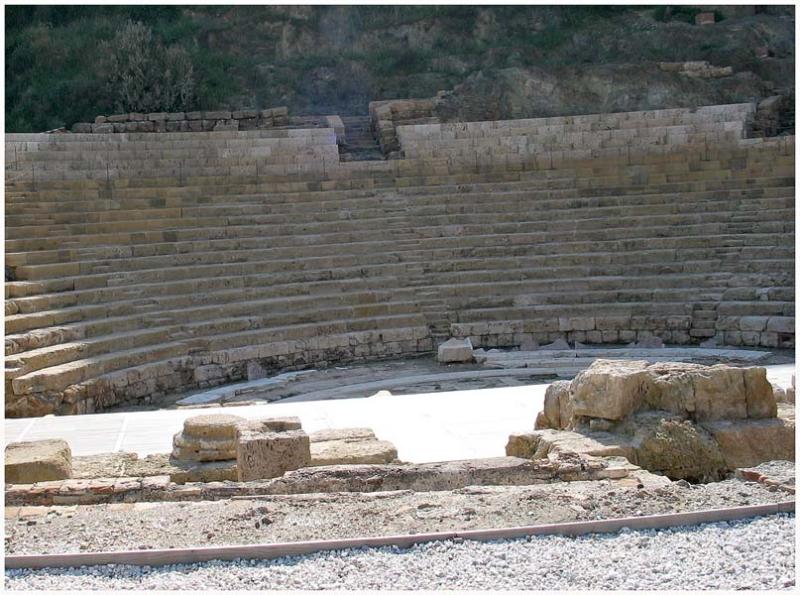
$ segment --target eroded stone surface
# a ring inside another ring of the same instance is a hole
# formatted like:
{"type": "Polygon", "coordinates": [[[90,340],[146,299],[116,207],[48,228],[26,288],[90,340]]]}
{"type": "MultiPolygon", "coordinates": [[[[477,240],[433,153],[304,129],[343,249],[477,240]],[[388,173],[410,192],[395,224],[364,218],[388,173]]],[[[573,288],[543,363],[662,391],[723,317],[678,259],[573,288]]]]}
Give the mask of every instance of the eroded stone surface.
{"type": "Polygon", "coordinates": [[[708,366],[670,362],[649,365],[643,361],[598,360],[571,382],[554,382],[546,391],[543,411],[537,416],[534,433],[511,435],[505,452],[510,455],[534,458],[549,456],[552,452],[626,456],[632,463],[673,478],[704,482],[719,480],[735,468],[754,465],[769,459],[794,459],[794,407],[782,403],[778,407],[764,368],[735,368],[725,365],[708,366]]]}
{"type": "Polygon", "coordinates": [[[172,457],[179,461],[189,461],[206,462],[232,460],[236,458],[237,424],[247,423],[246,419],[238,416],[226,414],[211,414],[190,417],[185,420],[183,430],[174,435],[172,457]]]}
{"type": "Polygon", "coordinates": [[[6,487],[6,506],[38,506],[132,502],[223,500],[236,496],[250,496],[292,494],[307,494],[317,496],[322,493],[362,492],[367,493],[412,490],[416,492],[442,491],[479,486],[526,486],[539,484],[614,479],[629,481],[632,486],[660,487],[669,484],[669,480],[636,468],[624,460],[612,457],[601,458],[564,454],[536,460],[507,457],[421,464],[345,465],[304,468],[289,472],[278,478],[247,482],[224,482],[175,484],[165,475],[145,478],[76,480],[44,482],[38,484],[6,487]]]}
{"type": "Polygon", "coordinates": [[[769,419],[740,421],[735,419],[704,423],[703,427],[712,435],[717,442],[729,468],[750,467],[766,461],[775,460],[795,460],[795,414],[793,406],[782,405],[779,410],[779,417],[769,419]]]}
{"type": "Polygon", "coordinates": [[[67,479],[71,477],[72,472],[71,455],[71,449],[66,441],[58,439],[45,440],[11,443],[5,447],[5,482],[11,484],[31,484],[36,482],[67,479]]]}
{"type": "MultiPolygon", "coordinates": [[[[640,407],[651,390],[652,381],[647,371],[647,361],[596,360],[588,369],[578,374],[572,382],[570,389],[570,400],[574,416],[579,416],[620,420],[640,407]]],[[[565,420],[561,420],[561,426],[566,427],[565,420]]]]}
{"type": "Polygon", "coordinates": [[[288,471],[308,466],[311,462],[310,443],[308,435],[303,430],[271,431],[254,431],[246,428],[239,431],[236,450],[237,470],[237,477],[239,481],[247,481],[279,477],[288,471]]]}
{"type": "Polygon", "coordinates": [[[390,463],[397,460],[397,450],[391,442],[374,439],[370,440],[330,440],[322,442],[312,442],[310,446],[312,466],[351,464],[371,464],[390,463]]]}
{"type": "Polygon", "coordinates": [[[544,406],[543,410],[537,418],[535,425],[535,429],[540,429],[551,428],[556,429],[569,427],[572,416],[572,408],[570,400],[570,387],[571,383],[568,381],[555,381],[548,386],[545,393],[544,406]]]}
{"type": "MultiPolygon", "coordinates": [[[[775,417],[776,409],[772,388],[766,377],[766,369],[757,367],[737,368],[725,365],[703,366],[696,364],[665,362],[649,365],[643,361],[596,360],[589,368],[576,376],[570,387],[570,400],[574,416],[619,420],[640,409],[658,409],[689,417],[698,421],[709,421],[725,419],[758,419],[775,417]]],[[[570,427],[562,419],[561,427],[570,427]]]]}
{"type": "Polygon", "coordinates": [[[185,435],[198,438],[223,439],[235,440],[237,434],[236,425],[247,420],[239,416],[227,414],[209,414],[194,416],[186,419],[184,423],[184,427],[183,431],[185,435]]]}

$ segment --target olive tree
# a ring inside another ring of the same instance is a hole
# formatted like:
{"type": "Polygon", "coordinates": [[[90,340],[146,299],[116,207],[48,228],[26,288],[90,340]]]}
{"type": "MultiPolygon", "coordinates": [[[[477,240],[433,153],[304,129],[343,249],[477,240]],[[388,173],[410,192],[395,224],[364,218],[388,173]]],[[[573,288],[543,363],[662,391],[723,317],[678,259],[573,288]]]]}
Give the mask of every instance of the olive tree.
{"type": "Polygon", "coordinates": [[[139,22],[128,21],[118,30],[111,42],[104,42],[101,49],[104,57],[104,68],[107,74],[107,87],[116,110],[124,112],[180,111],[188,108],[192,100],[195,84],[192,63],[186,50],[177,46],[166,47],[153,34],[151,29],[139,22]]]}

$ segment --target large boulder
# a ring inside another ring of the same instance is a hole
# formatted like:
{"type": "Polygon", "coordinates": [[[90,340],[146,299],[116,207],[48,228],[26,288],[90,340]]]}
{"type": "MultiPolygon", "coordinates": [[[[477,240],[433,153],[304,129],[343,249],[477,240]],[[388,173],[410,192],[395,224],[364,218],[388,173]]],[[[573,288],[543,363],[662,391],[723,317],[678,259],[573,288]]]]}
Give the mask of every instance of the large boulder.
{"type": "Polygon", "coordinates": [[[72,477],[72,462],[71,449],[66,441],[58,439],[11,443],[5,447],[5,481],[9,484],[29,484],[38,482],[68,479],[72,477]]]}

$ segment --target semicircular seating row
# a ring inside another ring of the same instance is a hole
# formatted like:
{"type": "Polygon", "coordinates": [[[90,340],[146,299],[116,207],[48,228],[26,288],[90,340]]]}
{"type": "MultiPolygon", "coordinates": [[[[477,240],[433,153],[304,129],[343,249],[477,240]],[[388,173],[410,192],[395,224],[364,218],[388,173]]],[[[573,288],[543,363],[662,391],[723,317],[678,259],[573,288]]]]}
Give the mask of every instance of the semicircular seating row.
{"type": "Polygon", "coordinates": [[[446,125],[438,125],[442,150],[425,130],[408,131],[404,147],[419,156],[388,162],[339,163],[334,157],[335,138],[318,130],[118,135],[7,135],[7,159],[16,147],[16,160],[6,167],[6,261],[14,280],[6,282],[6,415],[15,416],[88,412],[245,379],[254,374],[359,360],[409,356],[432,351],[438,339],[468,335],[477,347],[514,346],[532,338],[542,343],[559,337],[591,343],[620,343],[657,335],[669,343],[690,344],[715,336],[721,343],[785,347],[794,345],[794,139],[741,139],[731,132],[749,113],[730,109],[708,119],[675,124],[678,115],[622,118],[602,123],[606,130],[635,131],[642,144],[582,147],[572,129],[583,125],[593,140],[598,119],[562,121],[566,143],[544,163],[533,136],[553,133],[550,118],[522,129],[500,134],[478,128],[472,149],[449,150],[446,125]],[[662,124],[704,129],[700,137],[651,135],[662,124]],[[413,134],[427,136],[427,148],[414,144],[413,134]],[[28,165],[33,164],[38,178],[28,177],[28,165]]]}

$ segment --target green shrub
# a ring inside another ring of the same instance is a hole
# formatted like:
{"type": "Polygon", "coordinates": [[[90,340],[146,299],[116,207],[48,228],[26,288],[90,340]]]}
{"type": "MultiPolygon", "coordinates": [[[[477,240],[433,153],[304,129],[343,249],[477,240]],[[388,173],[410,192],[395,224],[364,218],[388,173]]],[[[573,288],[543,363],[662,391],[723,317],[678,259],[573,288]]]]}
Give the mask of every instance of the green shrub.
{"type": "Polygon", "coordinates": [[[109,93],[113,100],[115,110],[124,112],[179,111],[189,108],[193,98],[195,84],[192,64],[187,52],[179,46],[166,47],[154,37],[151,29],[139,22],[127,21],[119,30],[112,41],[101,44],[100,48],[104,57],[104,69],[107,73],[106,84],[109,93]]]}

